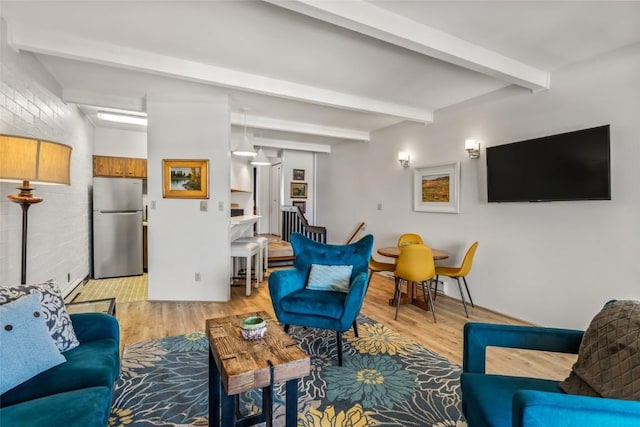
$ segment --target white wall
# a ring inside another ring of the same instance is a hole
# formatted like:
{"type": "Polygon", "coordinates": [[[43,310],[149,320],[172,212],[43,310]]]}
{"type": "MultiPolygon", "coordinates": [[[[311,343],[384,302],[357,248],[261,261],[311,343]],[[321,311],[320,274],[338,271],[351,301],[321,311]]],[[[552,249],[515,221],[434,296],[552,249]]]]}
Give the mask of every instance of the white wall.
{"type": "Polygon", "coordinates": [[[229,143],[230,137],[230,113],[228,99],[224,96],[210,94],[206,88],[201,88],[197,93],[163,94],[149,94],[147,98],[148,128],[148,144],[149,254],[149,300],[226,301],[230,297],[229,272],[229,221],[230,175],[229,143]],[[200,211],[201,199],[170,199],[162,197],[162,159],[209,159],[209,199],[205,199],[208,205],[208,212],[200,211]],[[201,282],[195,282],[195,272],[201,273],[201,282]],[[156,209],[151,206],[155,201],[156,209]]]}
{"type": "Polygon", "coordinates": [[[139,130],[141,131],[108,128],[96,128],[94,134],[94,155],[122,157],[141,158],[147,158],[147,135],[146,130],[139,130]]]}
{"type": "MultiPolygon", "coordinates": [[[[583,328],[608,299],[640,299],[640,220],[640,169],[636,166],[640,155],[640,119],[640,44],[601,57],[554,72],[550,90],[532,94],[511,87],[478,101],[437,113],[433,125],[402,124],[374,133],[370,144],[336,145],[332,156],[318,156],[318,176],[324,177],[317,183],[318,223],[327,226],[330,241],[340,241],[360,219],[367,222],[367,232],[374,234],[376,247],[394,244],[400,233],[419,232],[431,246],[448,250],[454,255],[447,263],[458,264],[467,248],[475,239],[480,242],[474,265],[469,277],[470,290],[477,304],[515,317],[549,326],[583,328]],[[611,123],[612,201],[487,204],[484,149],[480,160],[470,160],[464,150],[464,139],[473,136],[483,141],[483,147],[611,123]],[[412,211],[412,168],[447,161],[461,161],[461,214],[424,213],[412,211]],[[411,169],[402,169],[397,160],[397,151],[410,151],[411,169]]],[[[447,292],[458,295],[451,282],[447,292]]]]}
{"type": "Polygon", "coordinates": [[[284,198],[281,205],[292,205],[292,201],[302,201],[306,202],[306,211],[305,216],[310,225],[324,225],[315,222],[315,197],[316,193],[315,184],[315,155],[313,152],[290,150],[283,150],[282,155],[282,174],[284,189],[284,198]],[[291,191],[291,182],[302,183],[307,182],[307,199],[297,198],[293,199],[290,197],[291,191]],[[293,169],[301,169],[305,170],[305,181],[293,180],[293,169]]]}
{"type": "MultiPolygon", "coordinates": [[[[72,146],[70,186],[44,185],[35,185],[34,193],[44,199],[41,203],[30,206],[28,213],[27,267],[27,283],[37,283],[53,278],[64,292],[89,275],[89,230],[90,222],[88,198],[92,174],[92,127],[75,106],[66,104],[60,98],[62,88],[31,53],[16,53],[6,45],[6,26],[4,20],[0,20],[0,67],[0,133],[42,138],[72,146]]],[[[20,284],[22,212],[20,206],[7,200],[7,195],[17,193],[16,183],[0,183],[0,285],[20,284]]]]}

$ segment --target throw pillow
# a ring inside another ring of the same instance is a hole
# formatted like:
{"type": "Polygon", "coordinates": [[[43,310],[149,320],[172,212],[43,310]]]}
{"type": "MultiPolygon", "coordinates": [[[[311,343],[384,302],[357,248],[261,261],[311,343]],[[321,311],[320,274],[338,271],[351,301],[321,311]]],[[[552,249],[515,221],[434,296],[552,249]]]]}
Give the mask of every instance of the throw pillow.
{"type": "Polygon", "coordinates": [[[605,305],[603,309],[594,317],[583,337],[579,350],[578,358],[568,378],[559,384],[566,393],[630,400],[640,400],[640,301],[614,301],[605,305]]]}
{"type": "Polygon", "coordinates": [[[326,291],[348,292],[349,289],[353,265],[328,265],[312,264],[310,273],[307,285],[307,289],[326,291]]]}
{"type": "Polygon", "coordinates": [[[49,332],[37,294],[30,294],[14,301],[0,306],[0,358],[2,365],[0,372],[0,395],[42,372],[66,361],[65,357],[61,355],[49,332]]]}
{"type": "Polygon", "coordinates": [[[41,284],[29,285],[21,285],[5,287],[0,287],[0,305],[13,301],[23,296],[33,293],[38,293],[40,296],[40,301],[45,319],[52,337],[61,353],[73,349],[79,345],[71,320],[67,311],[60,291],[57,285],[53,281],[49,281],[41,284]]]}

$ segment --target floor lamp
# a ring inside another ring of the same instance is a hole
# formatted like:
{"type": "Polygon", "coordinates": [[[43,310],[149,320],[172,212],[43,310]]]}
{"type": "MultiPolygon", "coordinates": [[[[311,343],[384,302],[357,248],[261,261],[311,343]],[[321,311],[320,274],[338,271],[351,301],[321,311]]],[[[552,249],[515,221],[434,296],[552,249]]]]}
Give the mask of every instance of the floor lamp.
{"type": "Polygon", "coordinates": [[[32,183],[43,184],[70,184],[70,169],[71,147],[58,143],[32,138],[7,135],[0,135],[0,181],[20,182],[22,184],[16,188],[21,191],[17,194],[9,195],[7,199],[20,205],[22,209],[22,244],[21,267],[21,284],[26,284],[28,208],[33,204],[40,203],[43,199],[33,194],[32,183]]]}

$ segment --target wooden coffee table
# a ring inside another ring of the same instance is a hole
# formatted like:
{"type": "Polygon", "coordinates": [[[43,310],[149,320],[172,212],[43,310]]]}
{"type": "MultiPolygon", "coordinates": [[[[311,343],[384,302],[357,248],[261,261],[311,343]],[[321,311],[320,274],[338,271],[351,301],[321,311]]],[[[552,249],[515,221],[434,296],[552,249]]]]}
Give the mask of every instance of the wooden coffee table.
{"type": "Polygon", "coordinates": [[[233,427],[250,425],[264,421],[268,427],[272,425],[273,385],[286,381],[286,426],[295,427],[297,422],[297,393],[298,379],[308,375],[310,371],[310,358],[284,330],[265,311],[260,311],[206,320],[206,331],[210,343],[209,362],[209,426],[233,427]],[[237,420],[236,408],[237,404],[236,400],[239,393],[259,388],[263,388],[263,404],[262,413],[237,420]],[[267,322],[267,331],[263,339],[248,341],[242,338],[240,326],[242,319],[251,316],[260,316],[267,322]]]}

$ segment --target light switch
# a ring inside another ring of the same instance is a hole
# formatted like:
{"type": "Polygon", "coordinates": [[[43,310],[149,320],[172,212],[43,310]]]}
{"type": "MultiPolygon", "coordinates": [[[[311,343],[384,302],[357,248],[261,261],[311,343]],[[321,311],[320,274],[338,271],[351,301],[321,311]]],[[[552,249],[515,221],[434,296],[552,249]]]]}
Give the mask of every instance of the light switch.
{"type": "Polygon", "coordinates": [[[381,211],[382,209],[382,203],[378,203],[377,206],[377,210],[381,211]]]}
{"type": "Polygon", "coordinates": [[[202,200],[201,202],[200,200],[200,211],[205,212],[208,210],[208,205],[206,200],[202,200]]]}
{"type": "Polygon", "coordinates": [[[218,210],[220,211],[224,211],[224,203],[223,201],[219,201],[218,204],[218,210]]]}
{"type": "Polygon", "coordinates": [[[151,200],[150,205],[151,209],[154,210],[156,209],[156,202],[155,200],[151,200]]]}

